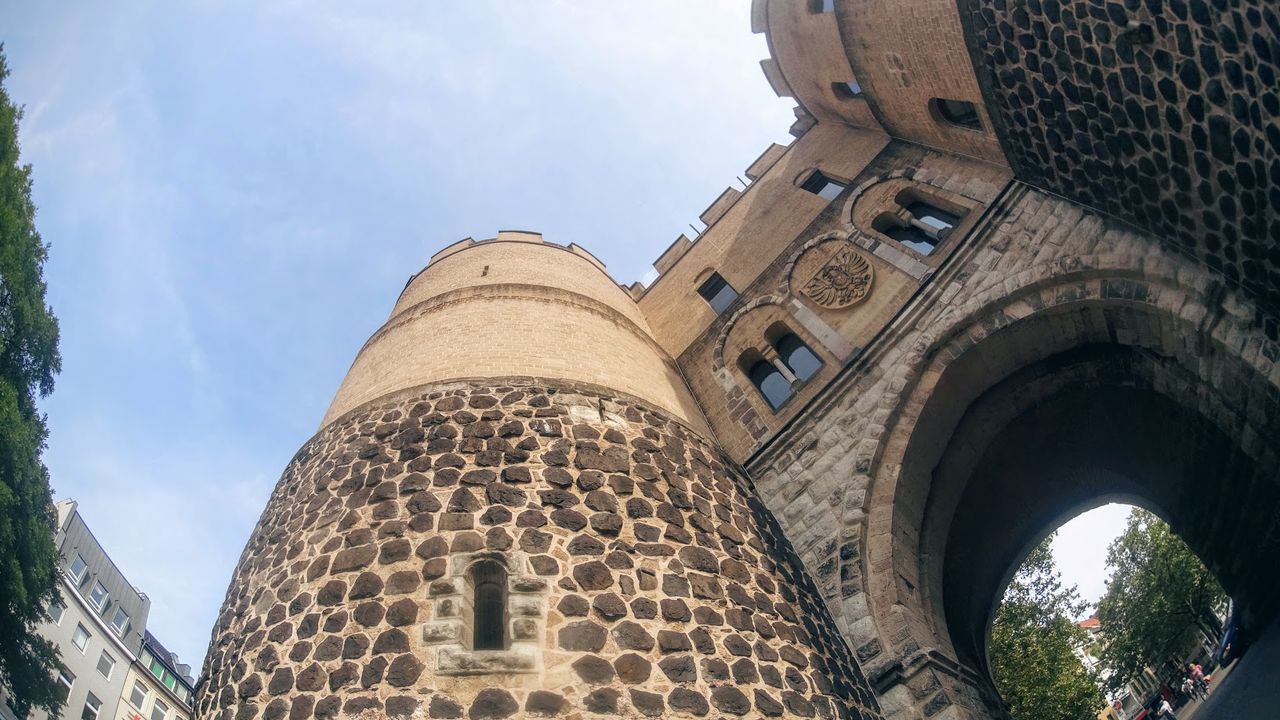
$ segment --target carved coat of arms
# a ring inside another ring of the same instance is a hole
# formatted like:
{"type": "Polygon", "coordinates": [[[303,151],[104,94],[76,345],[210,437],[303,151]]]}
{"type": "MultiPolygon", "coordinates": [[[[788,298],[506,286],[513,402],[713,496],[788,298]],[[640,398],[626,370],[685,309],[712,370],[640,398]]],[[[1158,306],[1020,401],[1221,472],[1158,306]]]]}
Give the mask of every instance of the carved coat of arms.
{"type": "Polygon", "coordinates": [[[840,309],[859,303],[869,295],[874,280],[874,271],[871,263],[848,243],[841,243],[841,247],[818,269],[803,287],[802,292],[819,306],[830,309],[840,309]]]}

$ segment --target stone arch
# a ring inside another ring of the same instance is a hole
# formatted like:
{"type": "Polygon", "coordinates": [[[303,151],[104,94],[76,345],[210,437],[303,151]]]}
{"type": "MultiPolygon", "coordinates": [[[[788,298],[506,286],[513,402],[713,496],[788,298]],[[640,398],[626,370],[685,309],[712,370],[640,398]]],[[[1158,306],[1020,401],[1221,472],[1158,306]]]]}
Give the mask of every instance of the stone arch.
{"type": "MultiPolygon", "coordinates": [[[[892,380],[902,391],[885,395],[876,411],[885,417],[881,432],[860,448],[871,484],[863,508],[868,518],[859,567],[863,613],[844,619],[874,641],[855,645],[872,675],[910,677],[912,664],[942,666],[974,706],[996,707],[985,674],[984,637],[954,642],[955,613],[945,609],[954,598],[945,597],[948,538],[974,468],[982,466],[989,443],[1015,419],[1035,409],[1036,402],[1061,401],[1064,387],[1089,388],[1089,378],[1055,388],[1054,378],[1093,373],[1093,388],[1127,385],[1143,397],[1144,408],[1162,407],[1191,426],[1219,433],[1217,456],[1242,469],[1242,484],[1249,492],[1273,492],[1255,482],[1277,468],[1280,429],[1274,348],[1265,349],[1255,312],[1212,282],[1187,283],[1173,265],[1151,267],[1147,272],[1116,268],[1115,257],[1088,256],[1034,266],[981,288],[959,309],[941,309],[932,322],[938,334],[920,333],[906,351],[892,380]],[[997,413],[986,432],[965,430],[977,412],[997,413]],[[1124,370],[1102,383],[1107,368],[1124,370]]],[[[1062,498],[1055,517],[1040,517],[991,562],[982,592],[990,602],[1040,532],[1111,491],[1147,501],[1175,521],[1180,519],[1167,498],[1152,497],[1150,484],[1128,486],[1114,478],[1087,497],[1062,498]]],[[[1218,556],[1208,563],[1227,583],[1255,596],[1258,616],[1272,612],[1274,599],[1261,594],[1218,556]]],[[[1181,521],[1195,549],[1194,519],[1181,521]]],[[[1277,529],[1263,533],[1272,553],[1277,529]]],[[[975,609],[970,597],[969,619],[991,607],[975,609]]]]}

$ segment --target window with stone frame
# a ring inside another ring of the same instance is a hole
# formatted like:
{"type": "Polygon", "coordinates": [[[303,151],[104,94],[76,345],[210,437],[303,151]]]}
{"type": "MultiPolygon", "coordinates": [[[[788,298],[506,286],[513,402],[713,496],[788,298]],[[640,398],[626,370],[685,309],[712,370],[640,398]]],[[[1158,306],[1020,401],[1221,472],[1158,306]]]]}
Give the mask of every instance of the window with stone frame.
{"type": "Polygon", "coordinates": [[[472,649],[477,651],[486,650],[504,650],[508,648],[507,628],[507,571],[498,561],[485,559],[474,563],[468,572],[472,603],[472,649]]]}
{"type": "Polygon", "coordinates": [[[819,14],[828,13],[833,13],[834,11],[835,0],[809,0],[809,9],[811,13],[819,14]]]}
{"type": "Polygon", "coordinates": [[[772,410],[777,411],[793,394],[792,383],[775,363],[766,358],[758,349],[748,349],[739,359],[739,366],[756,389],[772,410]]]}
{"type": "Polygon", "coordinates": [[[863,93],[859,83],[855,81],[846,81],[842,82],[833,82],[832,87],[833,93],[839,98],[848,100],[862,97],[863,93]]]}
{"type": "Polygon", "coordinates": [[[917,188],[908,188],[896,194],[894,210],[880,213],[873,222],[873,229],[921,255],[929,255],[948,238],[953,230],[963,219],[967,210],[917,188]]]}
{"type": "Polygon", "coordinates": [[[782,323],[775,323],[766,334],[766,338],[774,349],[782,363],[787,366],[798,381],[807,381],[822,368],[823,362],[811,348],[806,344],[794,333],[782,323]]]}
{"type": "Polygon", "coordinates": [[[698,293],[712,308],[718,314],[723,313],[739,296],[736,290],[717,272],[712,271],[698,287],[698,293]]]}
{"type": "Polygon", "coordinates": [[[940,98],[934,98],[930,100],[930,109],[935,118],[954,126],[973,131],[983,131],[983,126],[975,104],[971,102],[940,98]]]}
{"type": "Polygon", "coordinates": [[[847,187],[847,183],[835,179],[815,169],[798,184],[800,188],[829,201],[834,200],[847,187]]]}

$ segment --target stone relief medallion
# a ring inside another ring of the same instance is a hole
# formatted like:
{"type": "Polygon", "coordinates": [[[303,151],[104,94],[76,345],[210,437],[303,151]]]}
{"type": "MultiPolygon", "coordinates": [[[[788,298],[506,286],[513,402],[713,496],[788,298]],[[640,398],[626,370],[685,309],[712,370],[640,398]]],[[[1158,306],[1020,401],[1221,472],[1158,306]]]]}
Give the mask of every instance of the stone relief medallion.
{"type": "Polygon", "coordinates": [[[874,270],[869,260],[855,250],[853,244],[843,240],[835,240],[820,244],[806,251],[797,261],[791,280],[793,293],[799,283],[803,282],[800,291],[817,305],[829,309],[842,309],[858,304],[870,294],[874,278],[874,270]]]}

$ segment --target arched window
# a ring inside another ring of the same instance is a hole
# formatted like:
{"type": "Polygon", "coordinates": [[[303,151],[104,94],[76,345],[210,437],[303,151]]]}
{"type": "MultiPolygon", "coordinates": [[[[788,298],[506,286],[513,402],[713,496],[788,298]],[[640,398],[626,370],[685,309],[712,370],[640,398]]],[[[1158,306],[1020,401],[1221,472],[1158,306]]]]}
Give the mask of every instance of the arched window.
{"type": "Polygon", "coordinates": [[[855,81],[849,81],[845,82],[836,82],[832,83],[832,88],[835,95],[840,98],[845,99],[854,99],[862,96],[862,91],[859,83],[855,81]]]}
{"type": "Polygon", "coordinates": [[[473,591],[473,650],[505,650],[507,642],[506,632],[507,576],[505,568],[498,562],[491,560],[482,560],[470,568],[470,578],[473,591]]]}
{"type": "Polygon", "coordinates": [[[789,333],[782,336],[774,342],[774,346],[782,360],[796,377],[800,381],[808,380],[822,367],[822,360],[794,334],[789,333]]]}
{"type": "Polygon", "coordinates": [[[791,384],[773,364],[764,359],[760,359],[750,366],[747,372],[749,378],[773,410],[777,410],[792,394],[791,384]]]}
{"type": "Polygon", "coordinates": [[[712,272],[702,283],[698,289],[699,296],[703,297],[717,314],[723,313],[738,297],[736,290],[717,272],[712,272]]]}
{"type": "Polygon", "coordinates": [[[906,205],[907,212],[924,224],[936,229],[939,240],[945,239],[948,232],[959,223],[959,216],[922,200],[916,200],[906,205]]]}
{"type": "Polygon", "coordinates": [[[885,222],[882,227],[876,227],[880,232],[907,247],[923,255],[928,255],[934,251],[939,243],[939,239],[917,226],[908,224],[901,224],[897,222],[885,222]]]}
{"type": "Polygon", "coordinates": [[[948,123],[965,129],[979,131],[983,129],[976,107],[971,102],[948,99],[935,98],[930,101],[930,105],[936,117],[948,123]]]}

